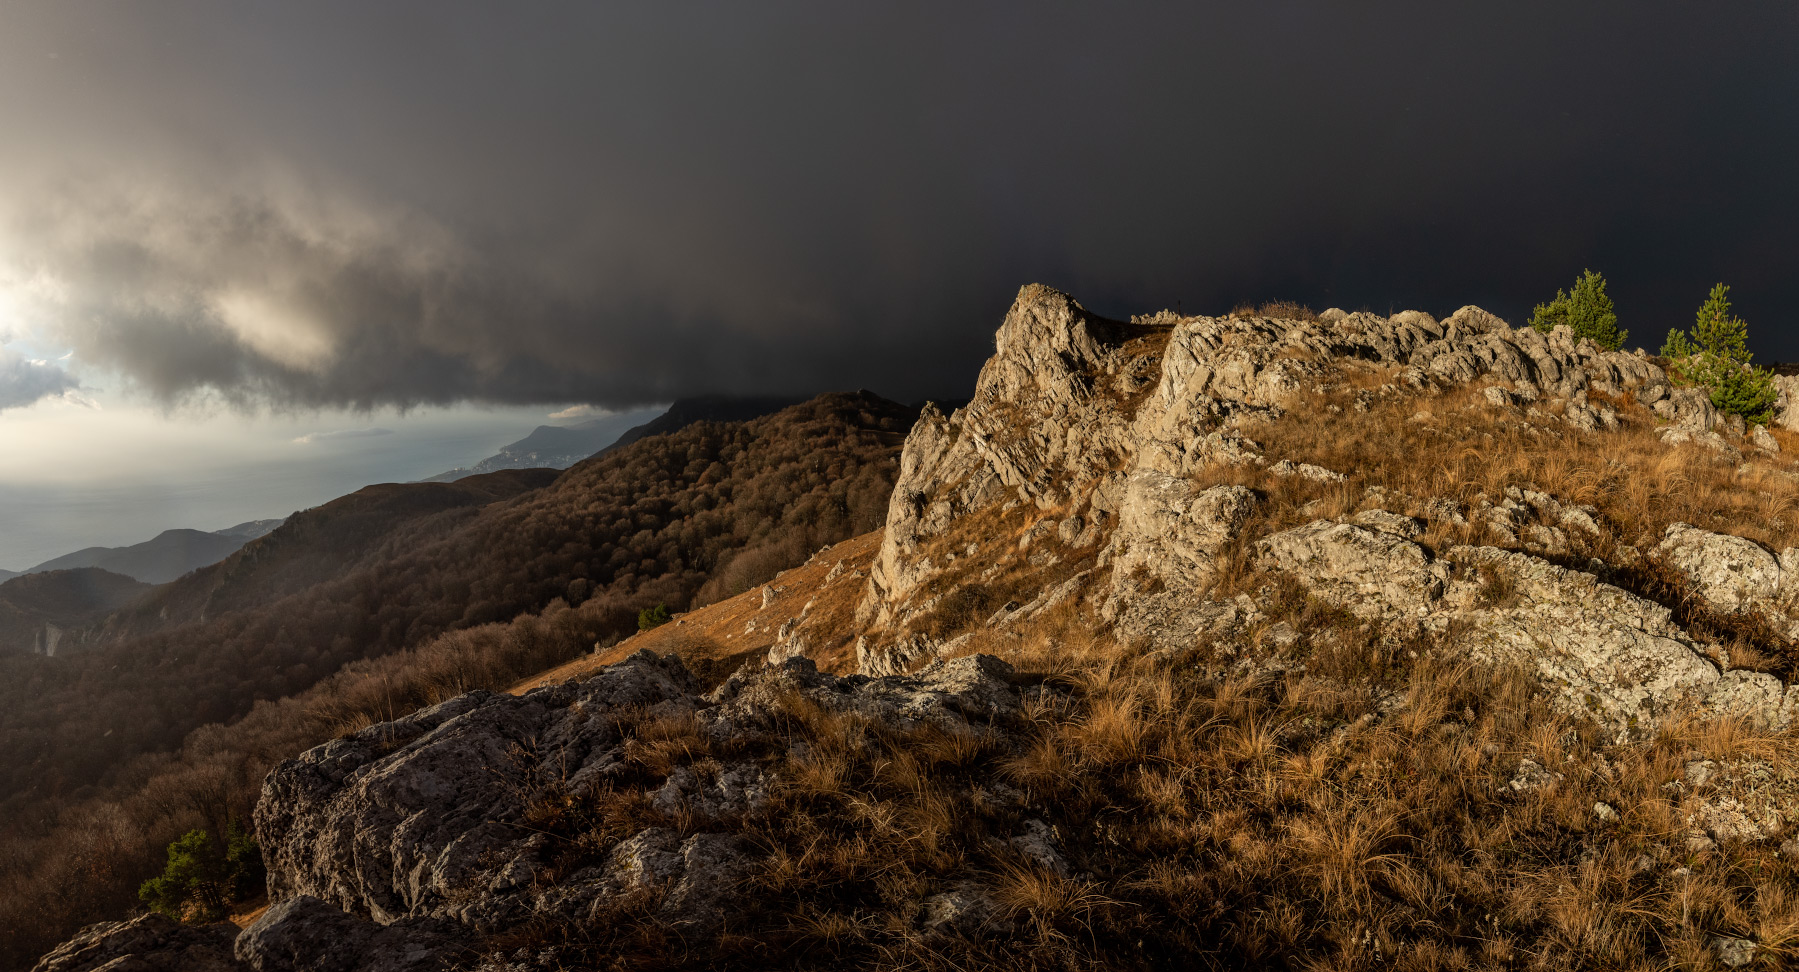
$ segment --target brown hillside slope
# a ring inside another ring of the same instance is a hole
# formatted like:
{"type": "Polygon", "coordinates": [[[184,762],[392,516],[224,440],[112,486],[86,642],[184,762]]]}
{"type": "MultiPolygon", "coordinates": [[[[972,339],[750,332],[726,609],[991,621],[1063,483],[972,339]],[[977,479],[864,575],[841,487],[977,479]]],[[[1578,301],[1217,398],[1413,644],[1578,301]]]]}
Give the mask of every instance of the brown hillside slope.
{"type": "MultiPolygon", "coordinates": [[[[826,395],[747,423],[704,422],[641,441],[571,468],[547,486],[474,507],[439,510],[383,533],[315,583],[253,607],[113,644],[51,665],[16,664],[0,689],[0,796],[9,811],[0,828],[0,911],[0,954],[15,964],[33,958],[74,922],[123,909],[178,827],[247,817],[263,770],[340,727],[378,721],[471,688],[502,686],[634,627],[637,609],[660,602],[679,607],[755,587],[820,547],[875,528],[884,515],[899,447],[916,412],[868,393],[826,395]]],[[[305,518],[256,563],[256,544],[232,567],[255,581],[217,590],[273,590],[329,564],[309,539],[356,520],[349,514],[325,520],[305,518]]],[[[340,506],[352,514],[470,484],[463,482],[367,491],[340,506]]],[[[530,480],[525,470],[480,480],[530,480]]]]}
{"type": "Polygon", "coordinates": [[[0,584],[0,653],[27,653],[44,648],[51,639],[46,637],[54,627],[56,649],[63,654],[81,650],[86,628],[151,590],[150,586],[123,575],[91,567],[19,575],[0,584]]]}
{"type": "MultiPolygon", "coordinates": [[[[509,470],[465,478],[453,483],[393,483],[372,485],[309,510],[296,512],[276,530],[247,544],[224,560],[161,588],[131,610],[115,618],[100,635],[116,641],[221,615],[263,607],[334,578],[375,551],[398,532],[406,530],[408,543],[421,543],[420,522],[453,511],[470,511],[550,485],[560,476],[554,469],[509,470]]],[[[440,533],[455,529],[462,521],[446,517],[437,519],[431,528],[440,533]]]]}
{"type": "Polygon", "coordinates": [[[716,683],[744,664],[766,661],[777,644],[785,648],[774,657],[806,656],[826,671],[847,672],[856,670],[856,608],[863,594],[867,573],[880,544],[881,534],[877,530],[821,550],[802,565],[779,573],[762,586],[680,615],[667,624],[631,635],[617,644],[519,682],[508,690],[517,695],[547,685],[582,679],[641,650],[678,656],[705,681],[716,683]]]}
{"type": "Polygon", "coordinates": [[[271,770],[255,818],[275,903],[235,946],[249,956],[321,929],[396,936],[435,921],[415,946],[447,967],[826,969],[1523,969],[1784,967],[1799,961],[1799,763],[1793,635],[1799,628],[1799,483],[1790,436],[1732,434],[1698,391],[1673,387],[1652,359],[1507,325],[1472,306],[1450,316],[1307,313],[1103,321],[1050,287],[1020,292],[967,408],[925,412],[907,439],[883,530],[854,541],[868,576],[837,569],[838,550],[742,593],[616,647],[670,647],[711,668],[701,680],[677,659],[639,650],[609,667],[594,657],[520,694],[473,693],[354,732],[271,770]],[[853,641],[858,673],[832,676],[809,657],[757,661],[792,646],[842,669],[853,641]],[[792,640],[801,616],[830,615],[829,638],[792,640]]]}

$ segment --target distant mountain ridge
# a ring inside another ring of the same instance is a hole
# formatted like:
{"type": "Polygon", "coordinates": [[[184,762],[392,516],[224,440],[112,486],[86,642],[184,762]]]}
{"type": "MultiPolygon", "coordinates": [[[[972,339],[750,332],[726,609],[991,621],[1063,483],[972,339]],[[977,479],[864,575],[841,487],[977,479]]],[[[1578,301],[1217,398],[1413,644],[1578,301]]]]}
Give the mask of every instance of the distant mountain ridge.
{"type": "Polygon", "coordinates": [[[453,482],[466,477],[508,469],[540,468],[566,469],[590,457],[598,456],[650,436],[675,432],[699,421],[745,421],[769,415],[805,400],[797,397],[709,395],[677,400],[660,414],[648,408],[612,415],[571,426],[540,426],[523,439],[503,447],[500,452],[467,468],[453,469],[421,481],[426,482],[453,482]]]}
{"type": "Polygon", "coordinates": [[[469,476],[480,475],[507,469],[542,468],[565,469],[607,448],[626,432],[646,419],[660,414],[653,409],[639,409],[600,417],[570,426],[541,425],[524,438],[505,446],[496,454],[467,467],[460,467],[430,477],[422,482],[452,482],[469,476]]]}
{"type": "Polygon", "coordinates": [[[148,584],[160,584],[175,580],[196,569],[219,562],[249,542],[267,534],[285,522],[284,518],[249,521],[215,532],[186,529],[168,529],[146,542],[122,547],[90,547],[43,562],[22,572],[0,572],[0,582],[25,574],[84,568],[98,568],[148,584]]]}
{"type": "Polygon", "coordinates": [[[651,436],[672,433],[700,421],[734,422],[746,421],[775,413],[806,400],[798,397],[709,395],[678,400],[659,416],[651,421],[628,429],[613,442],[594,453],[601,455],[651,436]]]}

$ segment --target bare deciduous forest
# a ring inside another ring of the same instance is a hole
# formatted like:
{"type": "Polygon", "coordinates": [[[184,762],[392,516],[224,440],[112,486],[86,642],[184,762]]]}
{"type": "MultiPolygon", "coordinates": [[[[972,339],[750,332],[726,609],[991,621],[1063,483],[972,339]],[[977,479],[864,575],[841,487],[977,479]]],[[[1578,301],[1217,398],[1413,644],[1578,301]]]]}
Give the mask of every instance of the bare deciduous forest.
{"type": "Polygon", "coordinates": [[[160,589],[113,621],[101,643],[71,657],[0,657],[0,792],[7,793],[0,825],[0,966],[26,966],[81,924],[117,915],[133,904],[138,883],[155,873],[165,844],[189,829],[247,820],[267,768],[333,735],[477,688],[500,688],[634,628],[639,609],[660,603],[679,609],[739,592],[805,560],[816,548],[880,527],[897,469],[898,452],[916,412],[868,393],[827,395],[751,422],[703,423],[631,444],[565,471],[511,471],[454,483],[374,487],[306,513],[222,563],[160,589]]]}

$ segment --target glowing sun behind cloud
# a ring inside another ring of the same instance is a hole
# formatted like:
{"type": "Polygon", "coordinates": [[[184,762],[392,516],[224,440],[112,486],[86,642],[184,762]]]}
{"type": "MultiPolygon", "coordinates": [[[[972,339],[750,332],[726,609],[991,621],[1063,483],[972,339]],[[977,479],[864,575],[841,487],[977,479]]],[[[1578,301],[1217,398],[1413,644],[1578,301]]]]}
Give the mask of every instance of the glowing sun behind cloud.
{"type": "Polygon", "coordinates": [[[321,372],[334,360],[336,347],[329,330],[324,324],[300,310],[262,293],[237,288],[213,297],[213,307],[219,318],[247,346],[267,359],[298,371],[321,372]]]}

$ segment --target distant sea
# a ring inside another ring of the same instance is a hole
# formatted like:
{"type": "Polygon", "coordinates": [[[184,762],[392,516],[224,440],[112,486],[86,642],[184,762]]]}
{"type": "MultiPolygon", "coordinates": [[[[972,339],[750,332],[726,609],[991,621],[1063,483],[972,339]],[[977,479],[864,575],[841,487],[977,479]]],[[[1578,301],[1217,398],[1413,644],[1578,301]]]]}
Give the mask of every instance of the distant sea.
{"type": "Polygon", "coordinates": [[[141,474],[113,469],[99,481],[75,483],[0,482],[0,568],[20,571],[57,556],[90,546],[122,546],[142,542],[171,527],[213,531],[254,519],[280,518],[375,483],[413,481],[478,461],[531,431],[532,419],[522,416],[498,429],[493,421],[480,421],[472,428],[409,429],[403,422],[393,434],[293,446],[291,457],[231,464],[209,455],[204,469],[161,468],[141,474]]]}

